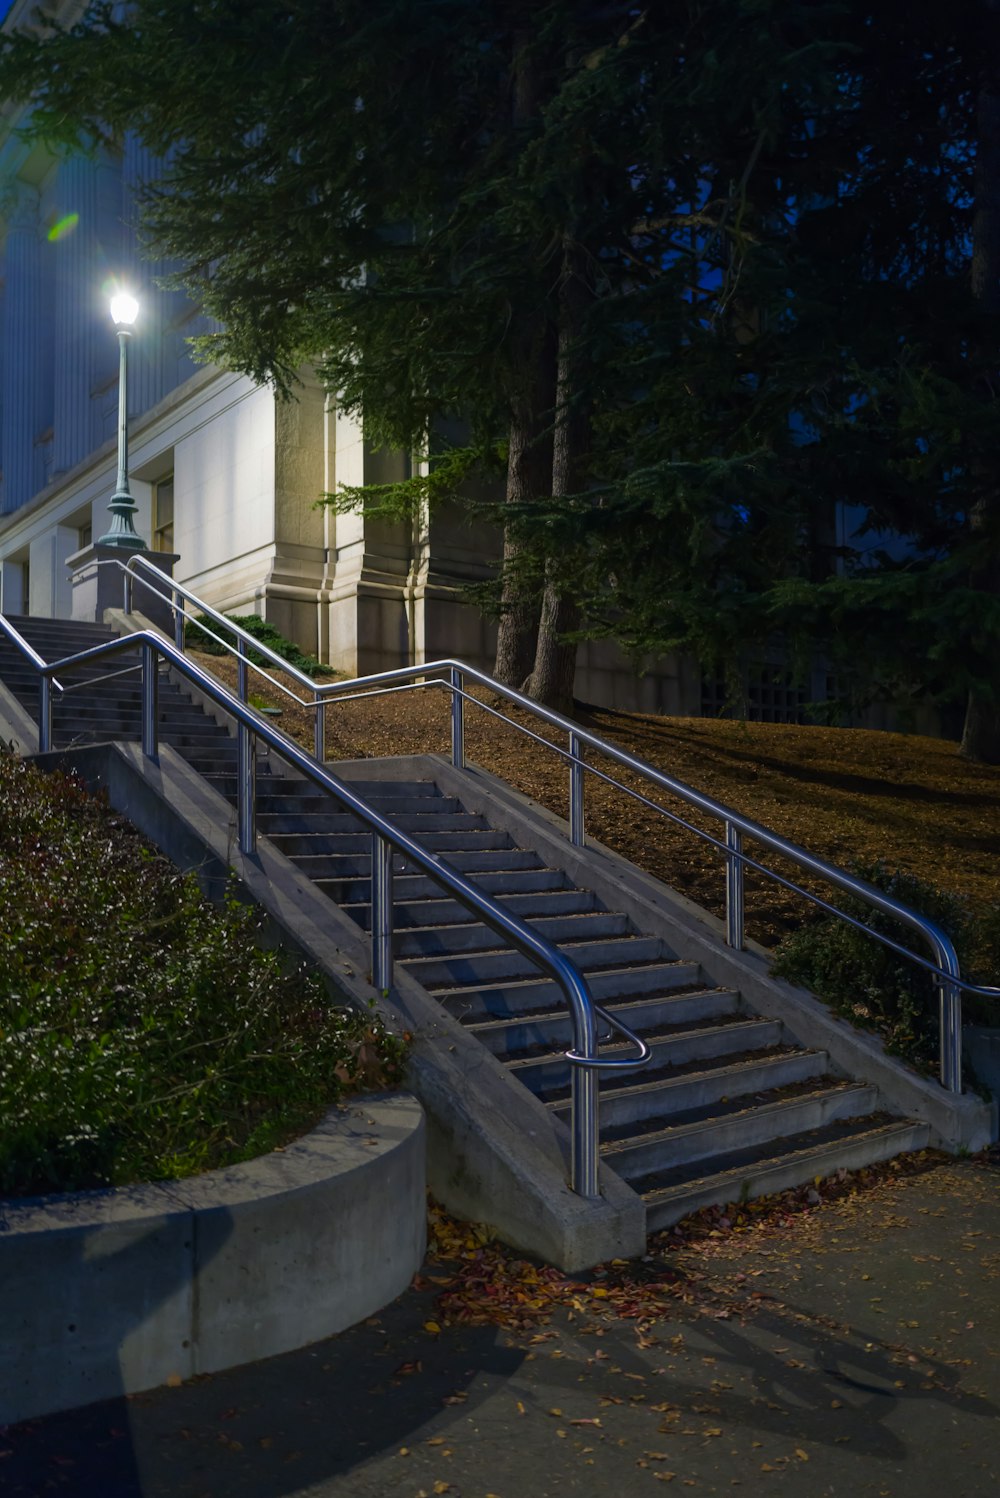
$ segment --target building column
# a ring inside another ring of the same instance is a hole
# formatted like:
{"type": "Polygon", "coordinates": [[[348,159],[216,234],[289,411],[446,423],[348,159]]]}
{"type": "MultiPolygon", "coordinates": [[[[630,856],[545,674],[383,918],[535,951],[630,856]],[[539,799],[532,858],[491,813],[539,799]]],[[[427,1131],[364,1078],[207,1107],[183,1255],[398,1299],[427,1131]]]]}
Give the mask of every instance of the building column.
{"type": "Polygon", "coordinates": [[[26,184],[14,182],[3,207],[7,228],[5,263],[5,313],[2,338],[3,367],[7,372],[0,439],[4,479],[3,512],[8,514],[24,505],[39,486],[36,470],[36,445],[49,423],[50,410],[52,322],[39,229],[37,191],[26,184]]]}
{"type": "MultiPolygon", "coordinates": [[[[329,664],[350,675],[364,675],[413,663],[415,657],[412,639],[409,580],[414,552],[411,526],[374,519],[358,511],[330,516],[328,575],[327,579],[329,664]]],[[[335,439],[327,456],[326,491],[335,492],[341,482],[350,486],[393,481],[405,476],[405,456],[373,451],[364,438],[360,422],[337,410],[335,421],[335,439]]]]}

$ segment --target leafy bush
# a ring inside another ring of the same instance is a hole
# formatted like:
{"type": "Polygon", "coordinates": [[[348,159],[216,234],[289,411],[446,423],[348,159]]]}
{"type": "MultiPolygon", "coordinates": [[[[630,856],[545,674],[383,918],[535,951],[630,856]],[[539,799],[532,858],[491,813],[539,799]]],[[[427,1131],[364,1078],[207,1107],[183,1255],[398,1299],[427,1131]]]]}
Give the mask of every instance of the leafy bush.
{"type": "Polygon", "coordinates": [[[220,909],[203,900],[193,876],[180,874],[126,823],[66,776],[46,775],[8,753],[0,756],[0,894],[5,912],[0,983],[0,1194],[24,1195],[179,1176],[258,1155],[311,1126],[346,1091],[398,1082],[403,1050],[372,1015],[336,1007],[317,976],[256,944],[260,916],[233,896],[220,909]]]}
{"type": "MultiPolygon", "coordinates": [[[[257,615],[229,615],[232,622],[264,644],[298,670],[310,676],[326,673],[329,669],[316,658],[301,651],[297,645],[290,641],[272,624],[257,615]]],[[[185,626],[185,642],[188,647],[211,655],[225,656],[231,653],[205,630],[211,629],[218,634],[214,621],[208,621],[204,629],[195,618],[188,621],[185,626]]],[[[259,653],[251,650],[247,658],[256,664],[269,667],[272,663],[259,653]]]]}
{"type": "MultiPolygon", "coordinates": [[[[784,939],[776,950],[772,966],[775,974],[807,987],[853,1023],[882,1035],[888,1049],[926,1069],[937,1069],[939,1040],[938,996],[932,975],[851,926],[831,916],[818,916],[784,939]]],[[[965,978],[985,984],[995,984],[1000,970],[1000,906],[975,907],[963,897],[942,891],[913,876],[876,864],[852,864],[853,873],[937,923],[954,942],[965,978]]],[[[847,914],[923,956],[931,955],[914,931],[857,900],[842,898],[838,903],[847,914]]],[[[963,1005],[965,1017],[1000,1024],[1000,1006],[968,998],[963,1005]]]]}

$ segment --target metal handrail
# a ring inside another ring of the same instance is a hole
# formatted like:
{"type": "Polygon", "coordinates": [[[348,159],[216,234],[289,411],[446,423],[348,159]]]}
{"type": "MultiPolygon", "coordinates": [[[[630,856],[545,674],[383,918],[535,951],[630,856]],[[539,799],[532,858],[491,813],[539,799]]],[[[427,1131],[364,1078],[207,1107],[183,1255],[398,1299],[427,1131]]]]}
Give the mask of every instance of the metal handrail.
{"type": "MultiPolygon", "coordinates": [[[[545,745],[570,763],[570,840],[576,846],[585,846],[585,772],[596,776],[676,822],[722,852],[725,858],[726,943],[737,951],[745,947],[744,871],[749,866],[924,968],[934,977],[939,994],[940,1080],[948,1090],[961,1093],[961,993],[1000,999],[1000,989],[972,984],[963,978],[954,944],[939,925],[864,881],[660,770],[472,666],[454,658],[318,685],[283,663],[281,667],[305,682],[314,695],[313,707],[324,709],[331,698],[350,700],[384,694],[395,683],[445,687],[451,694],[451,755],[454,766],[464,768],[464,705],[467,701],[545,745]],[[863,923],[743,852],[743,837],[750,838],[804,870],[909,927],[926,941],[934,960],[930,961],[863,923]],[[585,761],[582,751],[588,746],[631,772],[724,824],[724,840],[718,839],[585,761]],[[469,680],[569,736],[566,750],[480,700],[464,688],[469,680]]],[[[323,745],[325,711],[317,711],[316,744],[323,745]]],[[[151,564],[136,556],[129,560],[155,572],[151,564]]],[[[240,628],[218,614],[214,616],[238,633],[240,628]]],[[[200,607],[204,607],[188,590],[180,590],[200,607]]]]}
{"type": "MultiPolygon", "coordinates": [[[[260,740],[369,828],[372,836],[371,941],[373,986],[386,992],[393,984],[393,950],[392,856],[397,851],[556,981],[567,1000],[574,1036],[573,1049],[564,1053],[571,1064],[571,1185],[580,1196],[599,1197],[598,1170],[597,1071],[636,1070],[651,1058],[650,1046],[594,1003],[586,983],[574,964],[552,943],[386,820],[343,782],[170,643],[151,630],[142,630],[51,663],[45,662],[1,613],[0,629],[31,662],[46,686],[59,671],[140,646],[142,654],[141,748],[148,759],[158,754],[158,660],[161,656],[236,719],[238,736],[237,807],[238,840],[241,851],[252,856],[256,848],[256,740],[260,740]],[[599,1015],[637,1047],[635,1057],[599,1057],[595,1022],[599,1015]]],[[[41,693],[46,707],[39,721],[39,751],[52,748],[51,696],[41,693]]]]}
{"type": "Polygon", "coordinates": [[[168,603],[174,615],[174,644],[182,653],[185,648],[184,636],[186,617],[184,602],[191,602],[199,610],[198,626],[210,637],[236,657],[238,662],[237,697],[246,703],[248,695],[248,668],[264,676],[273,687],[306,709],[315,711],[314,744],[315,758],[321,762],[325,761],[325,715],[320,712],[322,689],[307,675],[225,615],[204,602],[191,590],[169,577],[140,553],[134,553],[125,562],[110,560],[122,570],[124,587],[123,610],[127,616],[132,610],[133,585],[137,582],[168,603]],[[281,682],[276,680],[247,655],[250,650],[262,656],[313,694],[312,702],[303,702],[281,682]],[[236,637],[236,646],[204,626],[203,619],[210,619],[236,637]],[[140,568],[149,575],[143,576],[136,571],[140,568]]]}

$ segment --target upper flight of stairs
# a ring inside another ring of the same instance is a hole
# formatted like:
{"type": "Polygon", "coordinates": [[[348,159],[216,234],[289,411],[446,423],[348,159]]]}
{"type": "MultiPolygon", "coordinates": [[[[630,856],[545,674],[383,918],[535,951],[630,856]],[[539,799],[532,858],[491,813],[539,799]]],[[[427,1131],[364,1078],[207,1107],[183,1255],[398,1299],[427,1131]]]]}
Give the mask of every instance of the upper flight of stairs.
{"type": "MultiPolygon", "coordinates": [[[[652,1046],[652,1060],[643,1071],[600,1075],[601,1153],[606,1164],[643,1197],[650,1232],[712,1202],[739,1201],[924,1146],[929,1126],[882,1112],[876,1086],[836,1075],[826,1052],[802,1045],[780,1020],[766,1018],[652,930],[641,930],[626,910],[609,909],[585,882],[463,806],[460,796],[442,794],[432,779],[351,779],[352,788],[384,816],[554,942],[581,970],[595,999],[652,1046]]],[[[394,886],[397,963],[552,1113],[568,1120],[570,1023],[561,990],[426,877],[396,860],[394,886]]],[[[270,775],[258,781],[257,828],[363,929],[370,925],[370,835],[306,782],[284,773],[273,755],[270,775]]],[[[139,735],[140,690],[138,673],[94,684],[54,703],[54,747],[139,735]]],[[[235,799],[235,741],[176,688],[163,681],[159,705],[160,735],[231,804],[235,799]]],[[[31,618],[12,621],[45,659],[56,659],[111,636],[99,626],[31,618]]],[[[37,677],[5,640],[0,640],[0,678],[34,716],[37,711],[37,677]]],[[[611,1039],[601,1054],[624,1055],[628,1048],[611,1039]]],[[[110,668],[103,662],[87,674],[101,676],[110,668]]]]}

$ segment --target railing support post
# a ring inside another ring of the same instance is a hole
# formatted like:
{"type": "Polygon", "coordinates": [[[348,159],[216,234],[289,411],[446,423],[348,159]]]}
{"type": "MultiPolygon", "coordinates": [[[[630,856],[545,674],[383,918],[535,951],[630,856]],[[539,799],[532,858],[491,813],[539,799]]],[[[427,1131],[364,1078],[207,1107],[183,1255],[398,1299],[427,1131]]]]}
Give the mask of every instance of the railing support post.
{"type": "Polygon", "coordinates": [[[371,836],[371,933],[372,985],[381,992],[389,990],[393,982],[393,935],[392,846],[376,832],[371,836]]]}
{"type": "Polygon", "coordinates": [[[453,667],[450,671],[451,701],[451,743],[452,763],[456,768],[465,769],[464,719],[463,674],[459,669],[453,667]]]}
{"type": "Polygon", "coordinates": [[[50,751],[52,747],[52,682],[49,676],[42,674],[39,677],[39,752],[44,753],[50,751]]]}
{"type": "Polygon", "coordinates": [[[577,733],[570,733],[569,738],[570,768],[570,788],[569,799],[571,844],[578,847],[585,847],[585,835],[584,770],[582,744],[577,733]]]}
{"type": "Polygon", "coordinates": [[[185,649],[185,601],[183,595],[175,590],[173,594],[174,628],[174,640],[176,648],[183,653],[185,649]]]}
{"type": "Polygon", "coordinates": [[[246,649],[245,642],[241,639],[237,639],[238,666],[237,675],[237,694],[240,701],[246,703],[248,699],[248,668],[246,660],[246,649]]]}
{"type": "Polygon", "coordinates": [[[324,764],[326,757],[325,747],[326,741],[326,703],[324,695],[317,691],[314,700],[314,756],[319,763],[324,764]]]}
{"type": "Polygon", "coordinates": [[[123,611],[126,616],[130,615],[132,611],[133,593],[133,581],[132,574],[127,567],[123,569],[123,611]]]}
{"type": "Polygon", "coordinates": [[[600,1195],[598,1181],[598,1080],[596,1071],[592,1067],[573,1065],[571,1080],[571,1186],[574,1192],[584,1198],[593,1199],[600,1195]]]}
{"type": "Polygon", "coordinates": [[[742,833],[735,825],[727,821],[725,827],[727,848],[731,851],[726,860],[726,940],[728,945],[737,950],[742,950],[745,942],[744,901],[744,865],[739,855],[742,851],[742,833]]]}
{"type": "Polygon", "coordinates": [[[938,983],[940,1027],[940,1080],[943,1087],[953,1093],[962,1093],[962,1007],[961,990],[954,984],[940,979],[938,983]]]}
{"type": "Polygon", "coordinates": [[[242,722],[238,724],[237,741],[237,801],[238,841],[241,852],[252,856],[256,851],[256,735],[242,722]]]}
{"type": "Polygon", "coordinates": [[[144,642],[141,647],[142,673],[142,700],[141,745],[143,755],[154,760],[158,753],[158,666],[157,653],[154,646],[144,642]]]}

